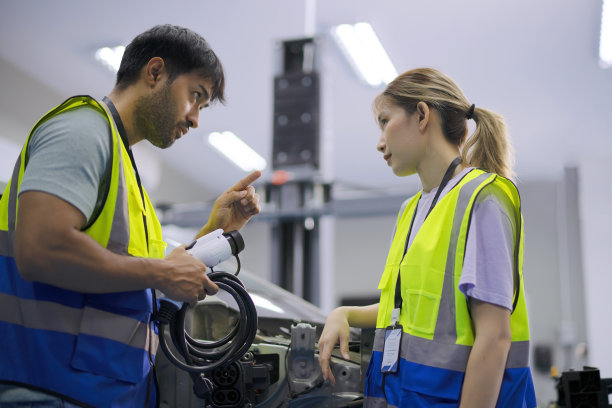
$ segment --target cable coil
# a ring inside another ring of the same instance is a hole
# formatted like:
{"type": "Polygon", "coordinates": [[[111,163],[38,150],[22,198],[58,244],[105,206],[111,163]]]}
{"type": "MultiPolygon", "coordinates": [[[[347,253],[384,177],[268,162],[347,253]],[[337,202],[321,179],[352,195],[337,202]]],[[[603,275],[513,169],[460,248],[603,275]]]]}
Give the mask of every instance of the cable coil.
{"type": "Polygon", "coordinates": [[[240,317],[237,325],[222,339],[215,341],[203,341],[192,338],[185,329],[185,318],[189,305],[183,304],[180,308],[178,303],[168,299],[160,299],[160,308],[158,314],[160,346],[170,361],[179,368],[194,374],[203,374],[224,365],[229,365],[240,359],[248,350],[252,344],[257,330],[257,313],[254,303],[240,280],[235,275],[225,272],[211,271],[208,276],[218,287],[231,295],[238,305],[240,317]],[[172,352],[166,342],[165,333],[166,324],[170,332],[170,336],[175,349],[183,356],[184,362],[172,352]]]}

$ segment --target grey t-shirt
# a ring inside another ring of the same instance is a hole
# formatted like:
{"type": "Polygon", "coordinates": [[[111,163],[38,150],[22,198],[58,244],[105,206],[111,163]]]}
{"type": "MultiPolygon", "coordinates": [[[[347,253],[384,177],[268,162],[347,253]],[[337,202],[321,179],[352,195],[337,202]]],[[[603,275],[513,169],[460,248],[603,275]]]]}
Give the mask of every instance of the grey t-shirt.
{"type": "MultiPolygon", "coordinates": [[[[518,233],[512,206],[503,195],[498,194],[490,184],[483,189],[476,200],[469,229],[463,268],[459,284],[459,288],[466,296],[504,307],[511,310],[513,298],[513,258],[516,233],[518,233]]],[[[417,206],[414,222],[410,236],[409,247],[423,223],[426,214],[430,207],[438,188],[434,188],[429,192],[423,192],[417,206]]],[[[469,172],[474,168],[466,168],[450,180],[440,195],[438,202],[469,172]]]]}
{"type": "Polygon", "coordinates": [[[110,125],[103,115],[91,107],[84,106],[67,111],[48,120],[38,127],[32,135],[28,148],[28,161],[20,188],[20,194],[26,191],[40,191],[54,195],[73,205],[89,220],[104,198],[103,193],[109,176],[110,166],[106,166],[111,158],[110,125]]]}

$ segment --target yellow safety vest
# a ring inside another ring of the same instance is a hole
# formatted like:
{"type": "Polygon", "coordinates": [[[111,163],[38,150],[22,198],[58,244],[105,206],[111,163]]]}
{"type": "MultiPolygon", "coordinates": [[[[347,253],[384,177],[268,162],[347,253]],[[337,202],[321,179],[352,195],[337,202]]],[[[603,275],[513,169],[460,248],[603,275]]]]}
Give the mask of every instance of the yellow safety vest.
{"type": "Polygon", "coordinates": [[[459,288],[470,221],[475,200],[485,186],[491,185],[496,194],[502,194],[514,207],[518,232],[515,247],[515,308],[510,319],[512,342],[505,370],[519,369],[518,380],[505,378],[500,397],[519,382],[526,395],[512,401],[517,401],[524,397],[530,407],[533,386],[528,365],[529,331],[522,276],[523,252],[523,233],[519,194],[513,183],[502,177],[475,169],[470,172],[438,202],[417,233],[404,257],[405,242],[421,193],[412,198],[398,216],[397,227],[379,286],[381,292],[373,357],[366,385],[366,406],[397,406],[393,404],[417,404],[407,393],[404,400],[396,393],[386,401],[382,389],[394,385],[410,390],[416,395],[420,393],[453,401],[459,398],[463,376],[474,340],[473,326],[466,298],[459,288]],[[400,351],[400,368],[397,374],[381,374],[380,361],[385,341],[385,328],[391,325],[391,316],[395,303],[395,286],[400,273],[402,304],[399,320],[403,330],[400,351]]]}
{"type": "Polygon", "coordinates": [[[107,294],[84,294],[22,279],[17,270],[13,255],[18,205],[19,189],[28,160],[28,143],[33,132],[40,124],[64,112],[86,106],[93,108],[105,117],[111,125],[111,175],[106,198],[97,218],[83,231],[102,246],[115,253],[140,257],[163,258],[166,244],[162,240],[161,226],[146,191],[141,195],[131,161],[110,113],[105,105],[86,95],[71,98],[45,115],[33,128],[16,163],[13,174],[0,201],[0,256],[3,260],[0,270],[0,338],[20,340],[8,342],[0,353],[0,380],[16,382],[52,391],[77,401],[95,406],[115,406],[119,405],[142,406],[148,401],[153,404],[151,374],[158,339],[150,317],[155,309],[153,291],[147,290],[107,294]],[[19,361],[31,361],[36,363],[29,366],[20,366],[19,361]]]}

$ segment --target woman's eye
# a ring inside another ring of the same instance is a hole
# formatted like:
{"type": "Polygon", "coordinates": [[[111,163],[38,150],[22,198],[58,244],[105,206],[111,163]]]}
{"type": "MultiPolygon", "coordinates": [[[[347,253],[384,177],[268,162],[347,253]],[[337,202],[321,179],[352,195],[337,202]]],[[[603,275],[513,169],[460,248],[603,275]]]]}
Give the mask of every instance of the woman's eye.
{"type": "Polygon", "coordinates": [[[195,99],[198,100],[199,100],[202,94],[198,91],[194,91],[193,94],[195,95],[195,99]]]}

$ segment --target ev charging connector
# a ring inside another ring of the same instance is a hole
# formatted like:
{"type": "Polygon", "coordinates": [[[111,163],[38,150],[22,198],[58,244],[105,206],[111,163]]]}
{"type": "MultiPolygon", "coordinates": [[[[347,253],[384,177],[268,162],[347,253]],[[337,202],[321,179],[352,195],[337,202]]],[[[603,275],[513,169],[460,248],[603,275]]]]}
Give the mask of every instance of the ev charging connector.
{"type": "Polygon", "coordinates": [[[156,319],[159,324],[159,334],[160,346],[171,363],[183,370],[189,372],[194,382],[194,391],[198,397],[208,399],[215,388],[210,380],[204,374],[224,365],[229,365],[240,359],[248,350],[252,344],[257,331],[257,312],[254,304],[241,281],[236,276],[240,269],[240,261],[237,255],[244,249],[244,240],[238,231],[223,233],[223,229],[218,229],[197,239],[186,248],[188,253],[200,260],[209,268],[208,276],[218,287],[231,295],[237,303],[240,315],[239,322],[229,334],[222,339],[211,342],[200,341],[192,338],[185,329],[185,317],[188,306],[183,303],[165,297],[158,300],[160,305],[156,319]],[[238,264],[235,274],[213,270],[214,266],[234,255],[238,264]],[[168,329],[174,347],[179,353],[182,359],[174,355],[166,342],[164,331],[168,329]]]}

